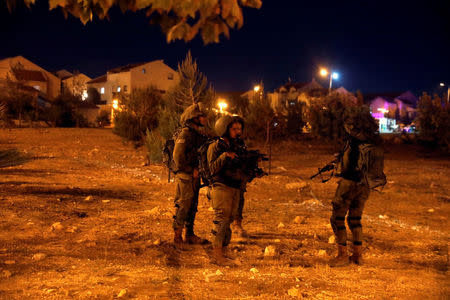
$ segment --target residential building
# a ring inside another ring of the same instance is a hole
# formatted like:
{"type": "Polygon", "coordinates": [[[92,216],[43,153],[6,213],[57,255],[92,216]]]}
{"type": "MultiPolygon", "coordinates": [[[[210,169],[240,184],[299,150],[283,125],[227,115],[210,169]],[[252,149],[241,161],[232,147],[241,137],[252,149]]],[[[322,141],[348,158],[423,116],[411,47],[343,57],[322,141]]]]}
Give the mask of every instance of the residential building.
{"type": "Polygon", "coordinates": [[[120,92],[129,93],[134,89],[152,86],[164,93],[168,91],[173,86],[177,84],[179,80],[177,72],[164,63],[162,59],[149,62],[132,64],[108,70],[106,74],[96,78],[87,82],[88,87],[93,87],[97,89],[101,96],[101,99],[106,101],[106,105],[112,105],[112,101],[116,93],[120,92]]]}
{"type": "Polygon", "coordinates": [[[39,91],[45,97],[49,99],[55,99],[60,93],[61,80],[58,77],[27,59],[22,56],[17,56],[13,57],[10,57],[0,60],[0,81],[5,81],[8,79],[22,86],[26,86],[31,87],[39,91]]]}

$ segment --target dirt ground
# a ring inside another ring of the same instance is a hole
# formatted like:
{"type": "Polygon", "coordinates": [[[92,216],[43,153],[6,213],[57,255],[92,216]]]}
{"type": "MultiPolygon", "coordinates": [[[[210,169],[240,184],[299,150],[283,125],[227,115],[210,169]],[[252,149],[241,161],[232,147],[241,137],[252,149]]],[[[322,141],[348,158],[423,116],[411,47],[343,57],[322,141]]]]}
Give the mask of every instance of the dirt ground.
{"type": "MultiPolygon", "coordinates": [[[[389,181],[383,193],[372,193],[363,215],[365,265],[330,269],[325,262],[335,254],[335,245],[331,243],[332,231],[329,224],[330,204],[337,184],[335,179],[324,184],[307,178],[330,159],[334,149],[311,141],[283,143],[274,147],[271,175],[251,182],[246,197],[244,224],[250,235],[246,240],[233,239],[230,246],[241,265],[234,267],[218,267],[210,262],[211,249],[209,245],[188,247],[181,250],[173,247],[171,226],[175,185],[167,182],[167,174],[163,166],[143,166],[143,149],[135,149],[106,129],[40,129],[0,130],[0,149],[18,148],[34,158],[21,166],[0,169],[0,299],[288,299],[295,298],[318,299],[450,299],[449,269],[450,162],[448,158],[429,154],[411,146],[387,146],[385,168],[389,181]],[[273,256],[264,256],[266,247],[276,250],[273,256]]],[[[199,202],[196,229],[198,235],[211,239],[212,213],[208,200],[202,192],[199,202]]]]}

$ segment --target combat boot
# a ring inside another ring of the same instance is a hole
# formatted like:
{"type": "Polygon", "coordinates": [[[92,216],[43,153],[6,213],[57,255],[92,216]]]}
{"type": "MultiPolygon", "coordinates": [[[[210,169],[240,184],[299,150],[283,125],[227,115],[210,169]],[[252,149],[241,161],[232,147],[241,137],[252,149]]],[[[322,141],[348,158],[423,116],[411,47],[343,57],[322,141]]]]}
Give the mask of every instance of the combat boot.
{"type": "Polygon", "coordinates": [[[248,235],[245,229],[243,229],[242,224],[242,219],[237,219],[234,221],[233,228],[237,236],[241,238],[245,238],[249,236],[248,235]]]}
{"type": "Polygon", "coordinates": [[[347,250],[347,246],[342,245],[338,245],[338,253],[336,257],[330,260],[328,264],[329,264],[330,267],[340,267],[345,266],[349,264],[349,258],[347,250]]]}
{"type": "Polygon", "coordinates": [[[362,245],[353,245],[353,252],[351,258],[350,256],[350,261],[355,264],[360,265],[362,265],[363,261],[362,256],[362,245]]]}
{"type": "Polygon", "coordinates": [[[227,247],[229,246],[223,246],[223,249],[222,247],[224,257],[230,260],[235,260],[236,258],[231,252],[229,248],[227,247]]]}
{"type": "Polygon", "coordinates": [[[191,244],[204,244],[208,243],[208,241],[197,236],[194,232],[193,227],[186,227],[185,240],[186,243],[191,244]]]}
{"type": "Polygon", "coordinates": [[[182,235],[183,227],[179,227],[179,228],[174,229],[174,243],[177,245],[181,245],[183,242],[182,235]]]}
{"type": "Polygon", "coordinates": [[[224,256],[224,251],[223,247],[214,247],[213,250],[213,259],[215,264],[222,266],[230,266],[234,265],[233,263],[224,256]]]}

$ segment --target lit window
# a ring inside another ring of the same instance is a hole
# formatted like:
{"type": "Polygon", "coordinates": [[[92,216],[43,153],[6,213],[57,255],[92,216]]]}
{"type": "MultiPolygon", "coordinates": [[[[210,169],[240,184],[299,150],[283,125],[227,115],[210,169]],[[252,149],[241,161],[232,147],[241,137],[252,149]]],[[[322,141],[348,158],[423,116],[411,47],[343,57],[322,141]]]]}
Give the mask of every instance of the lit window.
{"type": "Polygon", "coordinates": [[[100,92],[102,94],[106,93],[105,92],[105,88],[103,87],[101,87],[100,92]]]}
{"type": "Polygon", "coordinates": [[[82,99],[83,101],[87,99],[88,97],[88,95],[87,90],[84,90],[82,94],[82,99]]]}
{"type": "Polygon", "coordinates": [[[169,80],[173,80],[173,76],[174,78],[173,73],[168,73],[168,78],[169,80]]]}
{"type": "Polygon", "coordinates": [[[127,92],[127,85],[124,85],[124,92],[127,92]]]}
{"type": "Polygon", "coordinates": [[[37,90],[40,90],[40,86],[38,85],[34,85],[36,86],[32,86],[37,90]]]}
{"type": "Polygon", "coordinates": [[[117,88],[117,92],[120,92],[121,91],[121,87],[119,85],[117,88]]]}
{"type": "Polygon", "coordinates": [[[144,74],[146,73],[146,69],[144,67],[142,70],[143,75],[144,74]]]}

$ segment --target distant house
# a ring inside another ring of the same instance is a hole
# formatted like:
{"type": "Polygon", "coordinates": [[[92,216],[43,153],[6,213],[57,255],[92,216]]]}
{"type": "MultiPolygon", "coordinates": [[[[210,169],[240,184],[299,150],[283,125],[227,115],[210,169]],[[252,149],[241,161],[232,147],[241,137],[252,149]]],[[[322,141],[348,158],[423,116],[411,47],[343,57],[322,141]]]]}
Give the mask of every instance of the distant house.
{"type": "Polygon", "coordinates": [[[100,106],[102,110],[112,110],[113,106],[113,101],[117,95],[117,93],[130,93],[133,89],[144,88],[151,86],[153,86],[162,93],[166,93],[170,88],[176,85],[179,81],[179,77],[176,71],[164,63],[163,60],[155,60],[155,61],[131,64],[108,70],[106,74],[91,80],[86,83],[88,88],[93,88],[97,89],[104,104],[100,106]]]}
{"type": "Polygon", "coordinates": [[[72,95],[76,95],[80,96],[83,101],[87,98],[87,83],[93,79],[88,76],[82,73],[76,72],[73,74],[65,70],[61,70],[55,73],[60,75],[61,81],[61,93],[65,93],[68,92],[72,94],[72,95]]]}
{"type": "Polygon", "coordinates": [[[297,102],[302,101],[309,105],[311,98],[313,98],[315,93],[322,94],[327,91],[313,78],[311,82],[296,83],[290,82],[287,83],[274,90],[274,93],[268,93],[268,96],[271,101],[272,108],[279,114],[286,114],[289,106],[297,102]]]}
{"type": "Polygon", "coordinates": [[[416,112],[418,101],[418,99],[410,90],[403,93],[389,93],[370,95],[365,95],[366,102],[369,106],[373,117],[379,121],[380,127],[380,132],[391,132],[396,131],[398,126],[397,123],[410,121],[414,119],[416,112]]]}
{"type": "Polygon", "coordinates": [[[22,56],[16,56],[14,57],[10,57],[0,60],[0,81],[4,82],[9,79],[11,81],[21,86],[31,87],[40,92],[43,98],[52,99],[56,98],[60,94],[61,80],[56,76],[22,56]]]}

